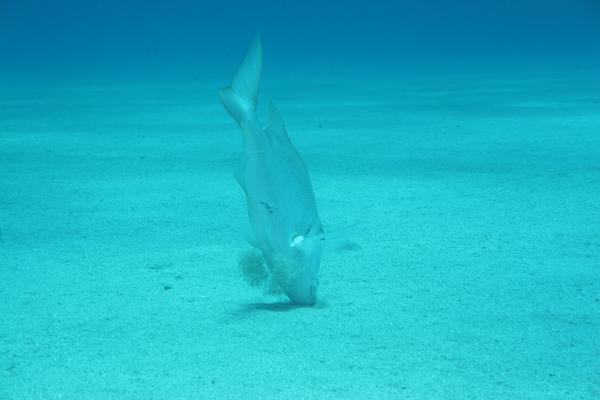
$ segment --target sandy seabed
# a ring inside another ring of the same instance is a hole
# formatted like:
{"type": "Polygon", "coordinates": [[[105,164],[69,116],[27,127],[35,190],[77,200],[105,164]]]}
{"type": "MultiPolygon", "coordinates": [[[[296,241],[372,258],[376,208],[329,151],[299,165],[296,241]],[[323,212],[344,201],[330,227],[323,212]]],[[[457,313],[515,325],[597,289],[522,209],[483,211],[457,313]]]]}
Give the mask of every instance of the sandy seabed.
{"type": "Polygon", "coordinates": [[[314,83],[266,82],[261,100],[273,99],[282,111],[290,135],[309,167],[323,224],[331,236],[345,236],[361,246],[329,247],[323,259],[319,303],[313,308],[293,308],[282,298],[265,297],[246,285],[236,264],[240,253],[248,248],[241,235],[247,216],[242,192],[231,174],[242,147],[238,129],[220,105],[211,85],[72,86],[4,91],[0,95],[0,399],[551,399],[600,399],[600,77],[573,73],[547,76],[456,76],[428,79],[314,83]]]}

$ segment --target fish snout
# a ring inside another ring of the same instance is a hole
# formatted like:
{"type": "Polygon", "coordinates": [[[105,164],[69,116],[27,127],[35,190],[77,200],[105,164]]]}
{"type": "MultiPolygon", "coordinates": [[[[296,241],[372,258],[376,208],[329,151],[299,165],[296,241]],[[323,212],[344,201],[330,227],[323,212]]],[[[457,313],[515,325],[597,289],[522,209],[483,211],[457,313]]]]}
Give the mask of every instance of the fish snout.
{"type": "Polygon", "coordinates": [[[313,282],[309,285],[293,285],[287,288],[286,293],[292,302],[299,305],[311,306],[317,303],[318,282],[313,282]]]}
{"type": "Polygon", "coordinates": [[[298,234],[292,236],[290,240],[290,246],[293,250],[295,262],[294,263],[297,267],[298,274],[285,290],[288,296],[292,302],[303,305],[313,305],[317,302],[317,298],[322,242],[320,239],[313,237],[308,237],[298,234]]]}

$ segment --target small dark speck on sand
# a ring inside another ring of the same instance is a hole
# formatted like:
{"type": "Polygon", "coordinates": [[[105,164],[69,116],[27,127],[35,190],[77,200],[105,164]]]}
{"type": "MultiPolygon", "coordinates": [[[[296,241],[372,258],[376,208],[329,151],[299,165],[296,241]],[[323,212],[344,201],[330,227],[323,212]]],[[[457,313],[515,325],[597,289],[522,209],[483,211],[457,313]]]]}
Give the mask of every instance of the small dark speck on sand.
{"type": "Polygon", "coordinates": [[[361,249],[362,247],[357,243],[352,240],[348,239],[349,240],[345,240],[337,245],[336,249],[339,251],[356,251],[361,249]]]}
{"type": "Polygon", "coordinates": [[[165,285],[164,288],[164,290],[171,290],[172,288],[173,287],[169,285],[165,285]]]}
{"type": "Polygon", "coordinates": [[[147,268],[151,270],[157,270],[155,271],[161,270],[165,270],[173,267],[173,264],[170,262],[159,262],[149,265],[147,268]]]}

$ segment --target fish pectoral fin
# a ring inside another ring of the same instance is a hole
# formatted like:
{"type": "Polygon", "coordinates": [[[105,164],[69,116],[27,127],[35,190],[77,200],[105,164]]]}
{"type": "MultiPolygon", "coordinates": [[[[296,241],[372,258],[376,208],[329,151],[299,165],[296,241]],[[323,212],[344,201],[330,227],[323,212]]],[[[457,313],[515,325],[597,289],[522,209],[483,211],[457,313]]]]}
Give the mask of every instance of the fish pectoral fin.
{"type": "Polygon", "coordinates": [[[290,247],[296,248],[300,247],[304,243],[305,237],[301,234],[294,234],[290,239],[290,247]]]}

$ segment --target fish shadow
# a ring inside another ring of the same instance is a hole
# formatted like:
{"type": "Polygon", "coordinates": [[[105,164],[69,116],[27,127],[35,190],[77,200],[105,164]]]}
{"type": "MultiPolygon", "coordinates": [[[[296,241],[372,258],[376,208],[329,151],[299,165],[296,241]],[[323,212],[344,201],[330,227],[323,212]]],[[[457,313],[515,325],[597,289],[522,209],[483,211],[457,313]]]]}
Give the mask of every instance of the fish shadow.
{"type": "Polygon", "coordinates": [[[299,309],[322,309],[327,307],[327,303],[323,300],[319,300],[316,304],[311,306],[296,304],[285,300],[280,301],[265,303],[267,302],[250,303],[243,305],[238,309],[237,314],[246,314],[261,311],[265,311],[281,313],[299,309]]]}
{"type": "Polygon", "coordinates": [[[307,308],[307,306],[300,305],[287,301],[279,301],[272,303],[252,303],[244,305],[242,309],[246,311],[257,311],[261,310],[275,312],[288,312],[288,311],[300,308],[307,308]]]}

